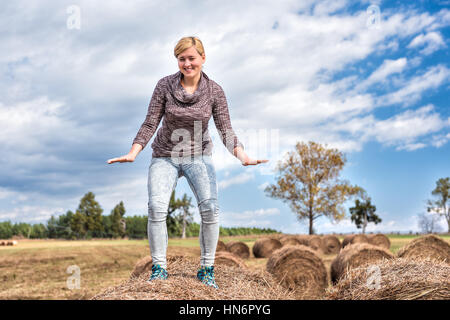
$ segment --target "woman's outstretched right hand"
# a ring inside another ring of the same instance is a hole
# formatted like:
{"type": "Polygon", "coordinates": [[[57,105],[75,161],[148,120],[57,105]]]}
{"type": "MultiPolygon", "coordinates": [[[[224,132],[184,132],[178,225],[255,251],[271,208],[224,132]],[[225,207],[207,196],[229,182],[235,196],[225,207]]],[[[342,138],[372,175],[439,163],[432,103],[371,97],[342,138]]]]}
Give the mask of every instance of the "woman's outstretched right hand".
{"type": "Polygon", "coordinates": [[[107,163],[110,164],[116,162],[133,162],[137,156],[143,148],[143,146],[142,145],[138,143],[134,143],[129,153],[120,157],[107,160],[107,163]]]}
{"type": "Polygon", "coordinates": [[[128,154],[120,157],[114,158],[107,160],[107,163],[110,164],[116,162],[133,162],[135,160],[136,156],[132,154],[128,154]]]}

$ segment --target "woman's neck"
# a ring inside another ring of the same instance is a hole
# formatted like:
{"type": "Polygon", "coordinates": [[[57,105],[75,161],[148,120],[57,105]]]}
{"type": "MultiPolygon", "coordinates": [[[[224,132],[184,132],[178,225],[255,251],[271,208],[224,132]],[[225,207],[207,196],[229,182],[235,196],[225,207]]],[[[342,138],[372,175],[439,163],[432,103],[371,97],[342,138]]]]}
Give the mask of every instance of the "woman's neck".
{"type": "Polygon", "coordinates": [[[197,75],[193,78],[188,78],[183,75],[181,79],[181,83],[185,86],[190,87],[195,87],[197,86],[201,76],[201,70],[198,75],[197,75]]]}

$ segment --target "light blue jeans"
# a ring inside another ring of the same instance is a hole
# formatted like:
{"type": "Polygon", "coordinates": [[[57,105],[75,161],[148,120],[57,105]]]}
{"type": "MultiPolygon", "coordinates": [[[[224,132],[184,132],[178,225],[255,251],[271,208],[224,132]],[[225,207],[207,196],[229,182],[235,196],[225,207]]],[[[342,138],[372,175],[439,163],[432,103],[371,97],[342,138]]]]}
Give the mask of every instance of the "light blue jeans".
{"type": "Polygon", "coordinates": [[[166,254],[168,243],[167,225],[166,222],[170,197],[177,184],[178,178],[184,176],[187,180],[196,198],[201,220],[199,239],[201,251],[200,266],[212,266],[214,263],[215,253],[219,236],[219,224],[218,213],[219,209],[218,200],[218,186],[216,181],[215,168],[211,156],[204,155],[181,158],[161,157],[153,157],[149,166],[148,183],[148,192],[149,196],[148,207],[148,237],[153,264],[160,264],[162,268],[167,268],[166,254]]]}

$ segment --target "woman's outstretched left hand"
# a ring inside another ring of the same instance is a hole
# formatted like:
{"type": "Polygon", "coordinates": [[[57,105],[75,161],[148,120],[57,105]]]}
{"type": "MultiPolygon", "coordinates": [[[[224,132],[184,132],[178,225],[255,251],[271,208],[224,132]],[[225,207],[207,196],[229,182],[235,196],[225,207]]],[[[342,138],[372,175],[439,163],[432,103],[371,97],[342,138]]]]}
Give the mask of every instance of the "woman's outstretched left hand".
{"type": "Polygon", "coordinates": [[[242,165],[246,166],[249,165],[255,165],[268,162],[270,160],[256,160],[249,158],[245,159],[247,160],[242,161],[242,165]]]}

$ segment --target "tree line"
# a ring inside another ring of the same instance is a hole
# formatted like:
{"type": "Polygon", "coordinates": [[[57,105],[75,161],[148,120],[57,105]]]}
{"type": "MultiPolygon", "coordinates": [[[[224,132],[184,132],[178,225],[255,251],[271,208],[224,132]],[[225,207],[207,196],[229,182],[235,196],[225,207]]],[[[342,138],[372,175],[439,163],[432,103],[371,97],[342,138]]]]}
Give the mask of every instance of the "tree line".
{"type": "MultiPolygon", "coordinates": [[[[52,215],[46,224],[42,223],[34,224],[22,223],[14,223],[10,221],[0,222],[0,239],[8,239],[14,236],[32,239],[66,239],[70,240],[100,238],[121,238],[140,239],[147,238],[147,230],[148,216],[125,216],[126,211],[123,201],[116,205],[111,211],[109,215],[103,215],[103,210],[92,192],[88,192],[81,199],[78,207],[74,212],[70,210],[56,217],[52,215]]],[[[200,225],[193,221],[193,214],[189,208],[193,207],[191,200],[185,193],[181,199],[175,199],[175,191],[173,191],[170,200],[167,219],[167,229],[169,237],[187,237],[199,235],[200,225]]],[[[276,233],[278,231],[268,228],[220,227],[220,236],[276,233]]]]}

